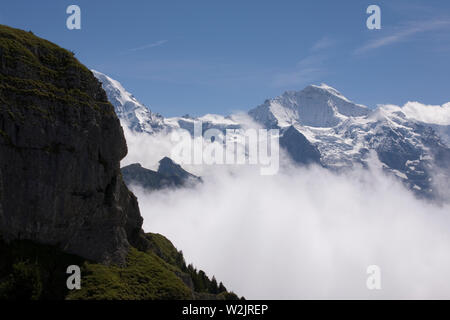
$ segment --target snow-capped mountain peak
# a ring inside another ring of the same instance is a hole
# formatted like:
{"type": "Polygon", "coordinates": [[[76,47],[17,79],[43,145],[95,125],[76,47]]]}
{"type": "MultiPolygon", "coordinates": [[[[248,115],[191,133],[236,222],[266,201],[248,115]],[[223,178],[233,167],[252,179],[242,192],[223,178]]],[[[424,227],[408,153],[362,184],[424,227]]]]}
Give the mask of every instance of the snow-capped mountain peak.
{"type": "MultiPolygon", "coordinates": [[[[132,94],[125,90],[121,83],[117,81],[102,73],[95,70],[91,70],[96,78],[101,82],[104,89],[107,94],[109,94],[108,98],[112,98],[109,102],[117,102],[113,105],[118,105],[118,110],[126,110],[125,106],[127,102],[135,104],[135,106],[144,106],[136,100],[132,94]]],[[[131,107],[130,105],[127,106],[131,107]]]]}
{"type": "Polygon", "coordinates": [[[205,130],[212,127],[219,128],[223,130],[227,128],[237,128],[241,125],[233,120],[232,117],[213,114],[207,114],[198,118],[193,118],[189,116],[165,118],[159,114],[153,112],[146,106],[140,102],[129,92],[124,88],[120,82],[102,73],[95,70],[91,70],[96,78],[101,82],[109,100],[114,107],[117,115],[123,125],[136,132],[142,132],[150,134],[163,131],[167,132],[179,128],[188,130],[193,133],[194,122],[201,121],[205,130]]]}
{"type": "Polygon", "coordinates": [[[95,70],[91,70],[96,78],[102,83],[102,86],[106,93],[109,100],[114,107],[119,119],[134,131],[152,133],[161,130],[163,126],[163,118],[158,114],[151,112],[149,108],[140,102],[130,93],[125,89],[119,81],[115,80],[104,74],[95,70]]]}
{"type": "MultiPolygon", "coordinates": [[[[248,115],[265,128],[280,128],[280,146],[288,152],[296,163],[318,163],[326,168],[339,170],[357,165],[367,166],[368,154],[375,153],[382,164],[384,170],[395,175],[419,195],[429,197],[439,197],[440,189],[434,185],[433,170],[438,169],[443,171],[446,177],[450,177],[450,103],[439,106],[430,106],[410,101],[404,106],[383,105],[373,110],[351,101],[334,88],[325,84],[308,86],[301,91],[288,91],[277,97],[266,100],[263,104],[248,112],[248,115]]],[[[95,76],[101,81],[110,101],[114,106],[121,121],[132,130],[149,134],[159,132],[164,135],[172,130],[185,129],[193,134],[195,123],[201,122],[203,131],[212,128],[220,130],[245,128],[249,125],[256,125],[246,116],[226,116],[210,114],[195,118],[189,116],[166,118],[153,113],[130,93],[117,81],[97,71],[93,71],[95,76]]]]}
{"type": "MultiPolygon", "coordinates": [[[[322,85],[310,85],[310,87],[312,87],[316,89],[323,90],[330,94],[335,96],[340,99],[350,103],[354,103],[348,99],[336,89],[324,83],[320,84],[322,85]]],[[[368,108],[365,106],[357,104],[360,106],[364,108],[368,108]]]]}
{"type": "Polygon", "coordinates": [[[265,103],[250,111],[249,114],[258,122],[270,127],[278,127],[283,128],[297,123],[302,125],[314,127],[335,127],[350,117],[361,117],[369,114],[371,110],[365,106],[353,103],[334,88],[325,84],[319,85],[310,85],[300,91],[288,91],[281,95],[273,99],[266,100],[265,103]]]}

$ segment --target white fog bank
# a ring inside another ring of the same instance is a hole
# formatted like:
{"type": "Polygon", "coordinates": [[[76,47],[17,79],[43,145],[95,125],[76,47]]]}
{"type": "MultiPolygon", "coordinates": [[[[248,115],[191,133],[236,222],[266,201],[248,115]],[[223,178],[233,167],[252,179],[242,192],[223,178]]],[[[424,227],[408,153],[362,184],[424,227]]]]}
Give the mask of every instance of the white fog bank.
{"type": "MultiPolygon", "coordinates": [[[[318,167],[303,168],[283,167],[276,176],[261,176],[259,169],[242,166],[233,167],[193,166],[182,165],[184,169],[201,176],[205,182],[192,189],[167,190],[149,193],[133,186],[144,220],[144,231],[164,234],[178,249],[183,251],[186,261],[205,271],[210,276],[214,275],[229,289],[249,299],[442,299],[450,299],[450,205],[440,206],[418,199],[395,178],[385,175],[380,168],[381,164],[375,157],[370,160],[370,170],[357,169],[345,174],[337,174],[318,167]],[[381,267],[381,290],[367,290],[367,268],[370,264],[381,267]]],[[[170,156],[173,144],[166,134],[135,134],[124,128],[129,151],[121,166],[138,161],[146,168],[156,169],[158,161],[165,156],[170,156]]],[[[413,104],[408,110],[424,120],[429,120],[429,115],[413,104]]],[[[285,155],[281,154],[285,164],[285,155]]]]}
{"type": "Polygon", "coordinates": [[[450,226],[449,207],[438,207],[417,199],[396,181],[377,170],[355,170],[352,174],[338,175],[321,168],[290,169],[275,176],[260,176],[256,170],[243,169],[231,175],[219,170],[215,175],[204,177],[206,182],[196,188],[157,192],[149,194],[138,188],[132,188],[139,200],[145,231],[162,233],[184,252],[186,260],[222,281],[228,288],[249,299],[358,298],[450,298],[450,226]],[[381,269],[381,290],[368,290],[366,286],[366,267],[377,264],[381,269]]]}

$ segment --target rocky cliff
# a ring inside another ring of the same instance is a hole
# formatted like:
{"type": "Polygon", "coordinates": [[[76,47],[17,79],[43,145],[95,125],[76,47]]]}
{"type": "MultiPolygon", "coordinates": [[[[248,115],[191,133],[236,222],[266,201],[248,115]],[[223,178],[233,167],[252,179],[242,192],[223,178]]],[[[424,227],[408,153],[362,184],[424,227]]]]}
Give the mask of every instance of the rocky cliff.
{"type": "Polygon", "coordinates": [[[141,228],[142,220],[136,199],[123,183],[118,162],[128,153],[120,123],[100,84],[89,70],[78,62],[71,53],[30,33],[0,25],[0,235],[4,240],[25,239],[57,246],[66,252],[76,254],[91,260],[108,263],[124,263],[130,246],[141,247],[144,241],[141,228]]]}

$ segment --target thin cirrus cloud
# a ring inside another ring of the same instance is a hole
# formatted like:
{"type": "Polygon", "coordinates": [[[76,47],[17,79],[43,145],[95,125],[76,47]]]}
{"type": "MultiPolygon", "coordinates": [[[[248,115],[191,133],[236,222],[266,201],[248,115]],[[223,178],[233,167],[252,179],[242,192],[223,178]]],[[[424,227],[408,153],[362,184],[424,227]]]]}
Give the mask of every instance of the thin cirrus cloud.
{"type": "Polygon", "coordinates": [[[161,40],[154,42],[141,46],[133,48],[128,49],[124,52],[122,53],[129,53],[143,50],[151,48],[159,47],[163,45],[169,41],[167,40],[161,40]]]}
{"type": "Polygon", "coordinates": [[[276,74],[273,80],[273,84],[275,87],[279,87],[300,86],[312,82],[318,78],[324,72],[323,67],[323,62],[326,58],[323,56],[309,56],[299,61],[296,65],[295,70],[288,72],[283,72],[276,74]]]}
{"type": "Polygon", "coordinates": [[[321,76],[325,73],[324,65],[328,57],[326,50],[336,45],[336,40],[327,37],[323,37],[312,45],[310,49],[310,54],[306,56],[298,62],[293,70],[275,74],[272,84],[276,87],[280,87],[299,86],[311,83],[321,76]]]}
{"type": "Polygon", "coordinates": [[[358,48],[354,51],[354,54],[360,54],[376,49],[411,39],[415,35],[422,33],[444,29],[450,27],[450,19],[444,20],[432,20],[421,22],[409,23],[409,24],[399,28],[394,32],[388,35],[385,35],[369,41],[362,46],[358,48]]]}
{"type": "Polygon", "coordinates": [[[314,51],[312,52],[323,50],[331,47],[335,45],[336,44],[336,40],[329,37],[323,37],[323,38],[319,40],[311,47],[311,51],[314,51]]]}

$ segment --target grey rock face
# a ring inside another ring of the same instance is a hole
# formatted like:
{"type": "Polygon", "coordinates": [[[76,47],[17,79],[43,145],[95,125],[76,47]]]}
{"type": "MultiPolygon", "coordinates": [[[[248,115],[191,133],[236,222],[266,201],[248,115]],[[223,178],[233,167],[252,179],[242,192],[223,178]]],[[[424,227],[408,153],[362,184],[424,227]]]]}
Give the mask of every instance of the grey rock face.
{"type": "Polygon", "coordinates": [[[126,144],[119,121],[100,84],[88,69],[83,66],[66,50],[23,31],[5,27],[0,27],[0,40],[9,39],[0,43],[0,74],[1,78],[0,97],[0,187],[0,235],[7,241],[14,239],[26,239],[58,246],[66,252],[77,254],[88,259],[108,263],[123,263],[130,245],[138,246],[142,245],[141,230],[142,220],[136,198],[123,183],[118,162],[127,154],[126,144]]]}
{"type": "Polygon", "coordinates": [[[319,151],[317,147],[313,145],[308,141],[304,135],[294,128],[294,126],[290,126],[283,134],[280,139],[280,146],[284,148],[289,154],[294,161],[299,164],[321,164],[320,158],[321,156],[319,151]]]}
{"type": "Polygon", "coordinates": [[[176,163],[168,157],[165,157],[159,161],[159,165],[158,172],[159,173],[168,177],[176,177],[180,179],[180,181],[184,182],[188,180],[189,179],[193,179],[197,180],[200,179],[200,178],[190,173],[183,169],[180,165],[176,163]]]}
{"type": "Polygon", "coordinates": [[[173,162],[170,158],[166,157],[159,161],[159,167],[157,171],[150,170],[142,167],[139,163],[131,164],[122,168],[121,170],[125,183],[129,186],[138,185],[149,191],[167,188],[174,188],[186,186],[187,187],[192,186],[202,181],[202,179],[186,171],[179,165],[173,162]]]}

